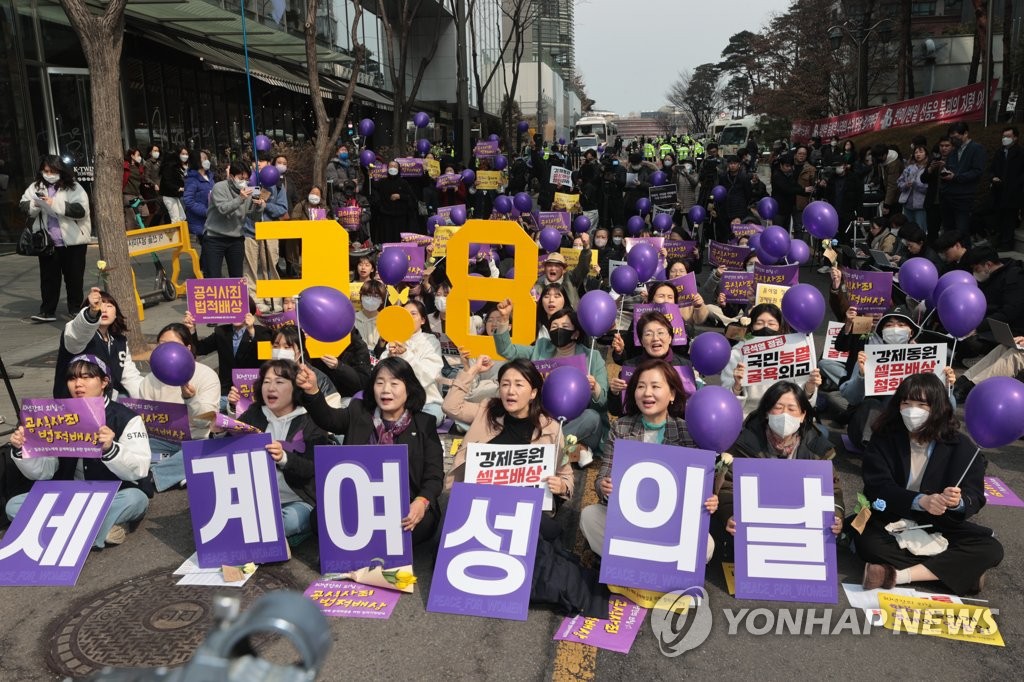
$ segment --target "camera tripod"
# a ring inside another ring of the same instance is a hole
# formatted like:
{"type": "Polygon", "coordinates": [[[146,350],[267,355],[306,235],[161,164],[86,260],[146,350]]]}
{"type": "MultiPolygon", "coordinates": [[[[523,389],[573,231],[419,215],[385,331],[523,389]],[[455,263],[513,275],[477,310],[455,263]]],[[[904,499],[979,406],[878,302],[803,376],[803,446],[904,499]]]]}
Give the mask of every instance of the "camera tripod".
{"type": "Polygon", "coordinates": [[[20,406],[1,354],[0,355],[0,377],[2,377],[7,392],[16,416],[16,418],[13,424],[6,423],[3,417],[0,415],[0,437],[4,437],[15,431],[20,421],[20,406]]]}

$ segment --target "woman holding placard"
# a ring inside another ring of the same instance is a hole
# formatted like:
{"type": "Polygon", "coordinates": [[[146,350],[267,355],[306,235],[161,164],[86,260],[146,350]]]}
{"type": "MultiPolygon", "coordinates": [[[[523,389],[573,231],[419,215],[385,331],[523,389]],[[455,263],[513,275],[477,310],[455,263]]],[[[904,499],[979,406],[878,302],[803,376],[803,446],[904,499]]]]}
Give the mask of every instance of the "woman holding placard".
{"type": "Polygon", "coordinates": [[[873,428],[875,432],[867,448],[863,464],[864,495],[871,503],[867,521],[855,543],[859,556],[866,562],[863,580],[864,589],[890,589],[896,585],[927,581],[940,581],[957,594],[976,594],[984,588],[985,572],[1002,562],[1003,548],[990,529],[967,521],[986,504],[984,478],[987,463],[983,456],[974,457],[976,448],[959,430],[959,423],[949,402],[946,386],[933,374],[916,374],[905,378],[873,428]]]}
{"type": "Polygon", "coordinates": [[[422,411],[434,416],[438,426],[443,421],[442,398],[438,383],[444,364],[439,340],[431,333],[423,303],[417,300],[411,300],[403,307],[411,314],[415,330],[409,338],[403,341],[392,341],[388,343],[387,348],[381,356],[381,360],[390,357],[399,357],[406,361],[413,367],[416,377],[425,391],[426,399],[422,411]]]}
{"type": "MultiPolygon", "coordinates": [[[[537,339],[533,346],[518,345],[511,342],[509,320],[512,308],[512,302],[507,299],[497,306],[503,320],[493,338],[498,354],[510,360],[517,358],[533,360],[542,360],[582,355],[589,360],[591,356],[589,340],[580,325],[576,313],[566,308],[553,313],[549,323],[549,339],[537,339]]],[[[598,448],[607,418],[608,382],[605,362],[598,356],[588,363],[587,376],[591,391],[591,402],[580,416],[564,424],[564,434],[576,436],[578,440],[592,451],[598,448]]]]}
{"type": "MultiPolygon", "coordinates": [[[[105,423],[98,432],[98,442],[104,452],[100,458],[45,457],[24,458],[22,451],[26,436],[24,426],[19,426],[12,435],[10,442],[13,461],[24,476],[31,480],[87,480],[120,481],[120,486],[101,524],[93,545],[97,549],[124,543],[127,531],[135,528],[144,516],[154,492],[153,481],[149,470],[151,456],[148,437],[143,419],[130,409],[111,400],[111,377],[105,361],[93,355],[79,355],[72,358],[65,368],[65,387],[68,398],[104,398],[105,423]]],[[[13,520],[28,494],[13,497],[5,506],[8,518],[13,520]]]]}
{"type": "MultiPolygon", "coordinates": [[[[443,405],[446,414],[453,419],[470,425],[459,449],[456,453],[452,470],[446,477],[446,488],[463,479],[468,443],[481,443],[508,445],[555,444],[558,459],[556,474],[547,478],[547,486],[559,504],[572,498],[574,484],[574,473],[564,450],[558,423],[547,414],[541,403],[542,377],[532,362],[523,359],[511,360],[503,365],[498,373],[498,397],[477,403],[466,400],[477,376],[491,369],[493,362],[488,356],[481,356],[468,368],[459,373],[448,392],[443,405]]],[[[561,529],[551,520],[558,508],[557,504],[549,516],[545,516],[541,524],[541,534],[549,540],[559,535],[561,529]]]]}
{"type": "MultiPolygon", "coordinates": [[[[793,382],[781,381],[772,385],[761,398],[756,409],[744,420],[744,426],[730,452],[733,457],[794,459],[801,460],[832,460],[836,454],[833,445],[814,425],[814,409],[804,389],[793,382]]],[[[718,492],[721,500],[718,516],[728,532],[735,535],[735,523],[733,517],[733,482],[731,466],[723,468],[718,492]]],[[[837,474],[833,471],[835,510],[835,517],[831,529],[836,536],[842,531],[844,508],[842,491],[837,474]]]]}
{"type": "MultiPolygon", "coordinates": [[[[296,381],[299,369],[294,362],[276,359],[263,363],[256,383],[252,405],[238,417],[238,421],[270,434],[274,440],[265,447],[275,464],[284,530],[290,545],[295,546],[305,540],[313,530],[312,520],[316,503],[314,448],[318,445],[332,445],[331,437],[314,422],[300,404],[302,394],[296,381]]],[[[215,425],[212,430],[216,435],[221,430],[215,425]]]]}
{"type": "MultiPolygon", "coordinates": [[[[708,316],[708,311],[701,296],[697,294],[694,298],[694,305],[679,308],[688,340],[692,338],[697,334],[693,324],[704,324],[708,316]]],[[[646,303],[663,304],[678,304],[678,291],[674,285],[669,282],[651,282],[646,287],[646,303]]],[[[624,364],[630,359],[636,357],[640,350],[635,345],[630,334],[623,338],[620,332],[616,331],[612,339],[613,360],[618,364],[624,364]]],[[[680,354],[687,355],[688,347],[682,345],[679,349],[680,354]]],[[[637,336],[641,334],[638,329],[637,336]]]]}
{"type": "Polygon", "coordinates": [[[410,504],[408,516],[403,519],[403,529],[412,532],[413,543],[418,544],[432,537],[440,517],[437,503],[443,487],[443,449],[436,430],[437,423],[434,416],[423,411],[426,394],[410,364],[402,358],[393,357],[380,360],[374,368],[369,381],[369,388],[361,399],[353,399],[347,408],[330,408],[317,386],[315,376],[307,366],[300,367],[297,384],[305,394],[302,401],[313,421],[322,428],[332,433],[345,436],[345,445],[406,445],[408,449],[410,504]]]}
{"type": "MultiPolygon", "coordinates": [[[[663,359],[674,367],[692,367],[688,359],[673,352],[671,344],[673,336],[672,323],[661,312],[651,311],[641,316],[637,323],[637,330],[641,344],[641,354],[625,360],[622,364],[624,369],[628,368],[632,371],[627,376],[631,376],[636,367],[650,359],[663,359]]],[[[622,378],[620,376],[609,380],[609,389],[608,410],[611,415],[622,416],[624,412],[622,393],[627,387],[627,380],[622,378]]]]}
{"type": "MultiPolygon", "coordinates": [[[[746,373],[746,366],[743,360],[743,342],[734,345],[729,363],[721,373],[721,385],[733,392],[743,405],[745,414],[752,412],[771,385],[765,382],[744,387],[744,380],[746,373]]],[[[748,327],[747,340],[757,337],[774,337],[792,333],[778,306],[767,302],[754,307],[750,312],[751,321],[748,327]]],[[[802,388],[811,406],[816,405],[818,389],[821,383],[820,371],[814,368],[803,382],[802,388]]]]}
{"type": "MultiPolygon", "coordinates": [[[[591,549],[598,555],[603,553],[608,499],[613,493],[611,475],[615,441],[621,439],[692,448],[698,447],[690,435],[684,418],[686,398],[682,383],[674,367],[662,359],[650,358],[641,362],[626,387],[625,416],[616,420],[606,441],[601,469],[594,484],[601,502],[584,508],[581,513],[579,526],[591,549]]],[[[714,514],[718,508],[718,497],[712,494],[703,504],[709,514],[714,514]]],[[[711,559],[715,545],[709,536],[707,554],[707,562],[711,559]]]]}

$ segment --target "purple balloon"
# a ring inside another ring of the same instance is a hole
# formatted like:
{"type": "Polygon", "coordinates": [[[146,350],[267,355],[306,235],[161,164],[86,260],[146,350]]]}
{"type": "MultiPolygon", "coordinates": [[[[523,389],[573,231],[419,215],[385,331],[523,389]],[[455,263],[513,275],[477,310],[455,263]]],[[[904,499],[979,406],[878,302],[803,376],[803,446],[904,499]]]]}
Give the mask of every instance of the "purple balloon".
{"type": "Polygon", "coordinates": [[[964,407],[966,427],[974,441],[982,448],[999,448],[1012,444],[1024,435],[1024,384],[1012,377],[998,376],[983,380],[969,393],[964,407]]]}
{"type": "Polygon", "coordinates": [[[494,141],[495,142],[500,141],[501,137],[497,133],[493,133],[489,135],[487,139],[490,141],[494,141]]]}
{"type": "Polygon", "coordinates": [[[474,170],[466,168],[460,173],[462,182],[467,188],[475,183],[476,176],[474,170]]]}
{"type": "Polygon", "coordinates": [[[427,218],[426,223],[427,234],[432,236],[434,233],[437,226],[444,224],[444,220],[439,216],[433,215],[427,218]]]}
{"type": "Polygon", "coordinates": [[[404,249],[400,248],[387,248],[382,251],[379,256],[377,262],[377,270],[382,281],[386,284],[396,286],[405,278],[408,273],[409,263],[409,258],[404,249]]]}
{"type": "Polygon", "coordinates": [[[791,239],[789,234],[783,227],[773,225],[768,227],[762,232],[759,247],[766,253],[772,256],[776,259],[780,259],[784,257],[788,254],[791,239]]]}
{"type": "Polygon", "coordinates": [[[692,224],[698,224],[703,222],[707,216],[706,211],[703,206],[695,205],[688,210],[688,216],[692,224]]]}
{"type": "Polygon", "coordinates": [[[639,283],[639,277],[637,271],[629,265],[619,265],[612,273],[610,279],[611,288],[621,295],[625,295],[632,294],[636,289],[639,283]]]}
{"type": "Polygon", "coordinates": [[[661,186],[667,184],[668,180],[668,175],[663,171],[659,170],[652,173],[650,177],[650,182],[652,186],[661,186]]]}
{"type": "Polygon", "coordinates": [[[690,347],[690,359],[694,367],[701,375],[708,376],[718,374],[725,368],[731,357],[731,345],[724,335],[714,332],[704,332],[696,336],[692,341],[690,347]]]}
{"type": "Polygon", "coordinates": [[[312,338],[327,343],[339,341],[349,335],[354,325],[355,312],[349,297],[336,289],[326,286],[313,286],[302,291],[298,298],[297,309],[297,319],[302,330],[312,338]]]}
{"type": "Polygon", "coordinates": [[[758,214],[763,218],[767,220],[773,219],[778,214],[778,203],[774,198],[766,196],[758,201],[757,206],[758,214]]]}
{"type": "Polygon", "coordinates": [[[501,171],[506,169],[508,165],[508,160],[506,156],[502,155],[494,156],[493,162],[492,162],[494,170],[501,171]]]}
{"type": "Polygon", "coordinates": [[[195,371],[195,358],[187,347],[179,343],[166,342],[158,345],[152,352],[149,360],[152,374],[161,382],[169,386],[183,386],[190,382],[195,371]]]}
{"type": "Polygon", "coordinates": [[[424,138],[416,140],[416,148],[419,153],[424,155],[428,153],[431,149],[431,145],[430,141],[424,138]]]}
{"type": "MultiPolygon", "coordinates": [[[[553,370],[544,382],[542,389],[542,403],[547,412],[556,419],[570,421],[581,415],[591,400],[591,393],[587,375],[576,367],[562,366],[553,370]]],[[[738,405],[739,401],[733,398],[734,403],[738,405]]]]}
{"type": "Polygon", "coordinates": [[[258,171],[253,170],[250,175],[248,182],[249,187],[255,187],[261,185],[258,171]]]}
{"type": "Polygon", "coordinates": [[[938,270],[932,262],[922,257],[909,258],[900,268],[899,275],[899,286],[910,296],[919,300],[925,300],[931,295],[939,281],[938,270]]]}
{"type": "Polygon", "coordinates": [[[562,235],[556,228],[551,227],[547,227],[540,231],[539,239],[541,247],[548,253],[556,252],[561,247],[562,235]]]}
{"type": "Polygon", "coordinates": [[[636,200],[635,207],[638,212],[642,215],[650,213],[652,206],[650,199],[646,197],[641,197],[636,200]]]}
{"type": "Polygon", "coordinates": [[[712,188],[711,193],[712,197],[716,203],[720,203],[725,200],[728,193],[727,189],[721,185],[717,185],[712,188]]]}
{"type": "Polygon", "coordinates": [[[493,205],[494,210],[501,214],[508,214],[512,212],[513,208],[513,202],[511,198],[506,195],[500,195],[494,198],[493,205]]]}
{"type": "Polygon", "coordinates": [[[946,330],[956,338],[964,338],[978,327],[985,318],[987,303],[985,295],[977,286],[961,285],[955,285],[945,290],[938,299],[937,310],[939,318],[946,330]]]}
{"type": "Polygon", "coordinates": [[[566,143],[566,141],[564,137],[559,137],[558,140],[558,144],[561,145],[565,145],[566,143]]]}
{"type": "Polygon", "coordinates": [[[969,272],[961,270],[953,270],[941,276],[928,299],[928,304],[932,307],[936,307],[938,301],[943,293],[950,288],[957,285],[964,285],[977,287],[977,283],[972,274],[969,272]]]}
{"type": "Polygon", "coordinates": [[[826,201],[812,201],[803,210],[802,217],[804,226],[812,235],[821,239],[831,239],[836,235],[839,225],[838,215],[834,207],[826,201]]]}
{"type": "Polygon", "coordinates": [[[514,267],[510,267],[506,273],[505,272],[504,278],[510,279],[514,279],[515,277],[515,271],[514,267]]]}
{"type": "Polygon", "coordinates": [[[268,164],[259,171],[260,184],[265,187],[271,187],[276,186],[280,179],[280,173],[274,165],[268,164]]]}
{"type": "Polygon", "coordinates": [[[808,334],[814,332],[824,319],[825,311],[825,302],[824,298],[817,288],[809,284],[797,284],[786,291],[783,296],[781,309],[784,318],[793,329],[801,333],[808,334]]]}
{"type": "Polygon", "coordinates": [[[426,127],[430,124],[430,119],[429,115],[425,112],[419,112],[414,115],[413,120],[415,127],[421,129],[426,127]]]}
{"type": "Polygon", "coordinates": [[[805,265],[811,260],[811,250],[807,243],[799,239],[792,239],[786,259],[791,263],[797,263],[801,265],[805,265]]]}
{"type": "Polygon", "coordinates": [[[373,120],[368,118],[364,118],[359,122],[358,127],[359,133],[363,136],[369,136],[373,134],[375,129],[375,125],[373,120]]]}
{"type": "Polygon", "coordinates": [[[617,309],[614,301],[608,292],[601,290],[593,290],[585,294],[580,300],[578,308],[578,319],[581,327],[590,337],[599,337],[611,330],[615,323],[617,315],[617,309]]]}
{"type": "Polygon", "coordinates": [[[719,452],[723,452],[732,446],[742,429],[743,415],[741,404],[729,390],[721,386],[705,385],[686,401],[685,418],[690,434],[699,448],[719,452]]]}
{"type": "Polygon", "coordinates": [[[519,210],[520,212],[525,213],[532,211],[533,207],[533,201],[531,195],[526,192],[519,192],[514,196],[513,201],[515,208],[519,210]]]}
{"type": "Polygon", "coordinates": [[[530,127],[530,122],[523,120],[518,122],[517,129],[519,133],[524,133],[528,131],[530,127]]]}
{"type": "Polygon", "coordinates": [[[627,261],[628,265],[635,269],[641,282],[647,282],[654,274],[657,269],[659,262],[658,254],[654,247],[647,243],[640,243],[633,246],[627,256],[627,261]]]}
{"type": "Polygon", "coordinates": [[[670,231],[673,225],[672,216],[666,213],[660,213],[652,218],[652,225],[658,232],[666,232],[670,231]]]}
{"type": "Polygon", "coordinates": [[[460,226],[464,224],[468,217],[467,210],[464,205],[457,205],[452,207],[449,216],[452,222],[456,226],[460,226]]]}
{"type": "Polygon", "coordinates": [[[776,264],[781,259],[764,250],[764,246],[759,239],[758,242],[754,249],[759,261],[763,264],[770,265],[776,264]]]}
{"type": "Polygon", "coordinates": [[[573,224],[573,231],[579,234],[588,232],[592,225],[590,218],[581,214],[574,219],[573,224]]]}
{"type": "Polygon", "coordinates": [[[272,142],[270,138],[264,135],[260,134],[255,137],[255,146],[256,150],[261,152],[265,152],[271,150],[272,142]]]}
{"type": "Polygon", "coordinates": [[[369,149],[365,149],[359,153],[360,162],[362,166],[367,167],[373,164],[376,160],[376,153],[369,149]]]}
{"type": "Polygon", "coordinates": [[[629,234],[634,236],[639,234],[646,226],[644,219],[641,216],[635,215],[627,219],[626,230],[629,234]]]}
{"type": "Polygon", "coordinates": [[[748,242],[748,246],[752,249],[757,250],[760,243],[761,237],[761,233],[755,233],[749,237],[748,242]]]}
{"type": "MultiPolygon", "coordinates": [[[[476,313],[483,309],[487,302],[480,300],[469,300],[470,313],[476,313]]],[[[482,274],[473,272],[475,273],[470,273],[470,277],[484,277],[482,274]]]]}

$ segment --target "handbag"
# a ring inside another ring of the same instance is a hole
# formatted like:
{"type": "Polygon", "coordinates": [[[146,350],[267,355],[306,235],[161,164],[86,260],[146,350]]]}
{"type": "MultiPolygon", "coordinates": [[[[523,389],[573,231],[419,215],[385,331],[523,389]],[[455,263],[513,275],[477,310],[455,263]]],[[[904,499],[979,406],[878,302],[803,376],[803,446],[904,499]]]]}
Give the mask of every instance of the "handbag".
{"type": "Polygon", "coordinates": [[[53,240],[46,229],[34,229],[33,225],[29,225],[24,228],[19,238],[16,248],[16,253],[25,256],[48,256],[52,255],[55,247],[53,240]]]}

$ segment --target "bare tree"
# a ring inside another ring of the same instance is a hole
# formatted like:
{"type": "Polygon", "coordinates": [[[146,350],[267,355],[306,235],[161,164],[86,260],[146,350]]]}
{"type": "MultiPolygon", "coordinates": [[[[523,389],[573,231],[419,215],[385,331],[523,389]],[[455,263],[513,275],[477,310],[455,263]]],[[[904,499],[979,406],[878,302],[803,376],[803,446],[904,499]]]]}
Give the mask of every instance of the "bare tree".
{"type": "MultiPolygon", "coordinates": [[[[412,105],[415,101],[426,70],[434,56],[440,41],[436,39],[430,40],[430,47],[417,64],[411,88],[407,83],[406,75],[409,71],[411,30],[423,4],[423,0],[394,0],[388,3],[378,3],[379,17],[384,28],[388,58],[388,67],[392,83],[394,102],[392,125],[394,137],[392,148],[395,156],[403,156],[407,151],[406,124],[410,117],[412,105]]],[[[438,4],[432,32],[434,36],[440,35],[447,1],[442,0],[438,4]]]]}
{"type": "Polygon", "coordinates": [[[307,0],[306,21],[304,26],[306,55],[310,95],[316,126],[316,137],[314,145],[313,184],[322,187],[325,181],[326,166],[334,145],[340,136],[349,112],[358,78],[366,53],[365,46],[358,42],[359,28],[362,18],[363,9],[360,0],[351,0],[354,6],[354,10],[350,34],[353,56],[353,60],[350,66],[350,76],[340,111],[332,126],[323,99],[320,84],[318,64],[316,19],[320,0],[307,0]]]}
{"type": "Polygon", "coordinates": [[[975,18],[974,42],[967,83],[972,84],[978,82],[978,73],[980,64],[988,47],[988,35],[990,29],[988,19],[988,5],[991,0],[972,0],[975,18]]]}
{"type": "Polygon", "coordinates": [[[697,66],[692,73],[687,70],[681,71],[677,80],[672,83],[666,97],[671,104],[684,113],[688,129],[698,131],[707,130],[714,119],[727,105],[720,82],[720,71],[718,65],[709,63],[697,66]]]}
{"type": "Polygon", "coordinates": [[[585,114],[591,112],[596,102],[587,95],[587,87],[581,71],[577,70],[572,74],[570,85],[572,90],[579,97],[581,104],[581,113],[585,114]]]}
{"type": "Polygon", "coordinates": [[[140,326],[124,224],[122,197],[120,193],[122,169],[120,62],[123,45],[125,8],[127,0],[112,0],[99,7],[87,4],[86,0],[60,0],[80,43],[90,72],[91,99],[90,104],[93,128],[95,181],[92,200],[95,205],[96,229],[102,255],[108,264],[108,287],[120,306],[128,323],[127,338],[130,350],[138,357],[147,351],[147,345],[140,326]]]}
{"type": "MultiPolygon", "coordinates": [[[[517,92],[522,61],[528,41],[526,37],[527,31],[531,30],[538,17],[539,9],[539,0],[504,0],[501,7],[509,26],[508,32],[511,37],[511,51],[507,56],[511,69],[511,78],[505,80],[506,94],[505,99],[515,101],[517,92]]],[[[506,116],[504,121],[505,131],[505,139],[510,140],[516,139],[516,126],[518,121],[510,119],[506,116]]],[[[513,108],[505,106],[503,112],[510,112],[513,108]]],[[[502,61],[505,67],[506,54],[502,54],[502,61]]]]}
{"type": "MultiPolygon", "coordinates": [[[[511,31],[505,36],[498,53],[485,77],[481,79],[480,59],[478,44],[476,13],[475,11],[478,0],[469,0],[467,14],[470,40],[472,67],[476,92],[478,111],[482,114],[484,110],[485,95],[495,77],[503,67],[503,59],[512,42],[513,35],[511,31]]],[[[501,27],[499,22],[498,31],[501,35],[501,27]]]]}

